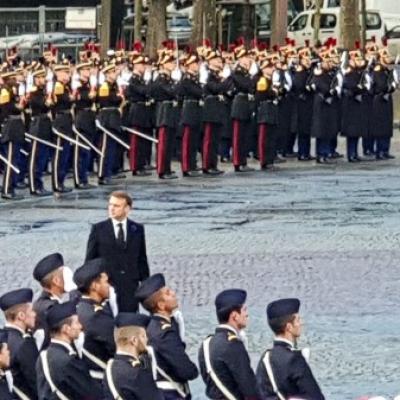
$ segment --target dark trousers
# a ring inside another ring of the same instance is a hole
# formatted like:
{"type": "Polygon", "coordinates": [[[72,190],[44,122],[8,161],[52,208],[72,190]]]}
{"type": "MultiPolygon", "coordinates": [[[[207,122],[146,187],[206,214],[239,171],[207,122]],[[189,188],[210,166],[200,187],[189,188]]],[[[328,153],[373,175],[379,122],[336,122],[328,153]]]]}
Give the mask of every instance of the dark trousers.
{"type": "Polygon", "coordinates": [[[371,138],[362,138],[362,143],[363,151],[364,155],[373,154],[375,153],[375,139],[371,138]]]}
{"type": "Polygon", "coordinates": [[[290,132],[287,137],[286,140],[286,145],[284,151],[284,155],[293,154],[294,152],[294,147],[296,140],[297,133],[290,132]]]}
{"type": "Polygon", "coordinates": [[[390,137],[386,138],[380,138],[376,140],[376,149],[378,154],[388,155],[389,154],[391,139],[390,137]]]}
{"type": "Polygon", "coordinates": [[[197,129],[188,125],[184,125],[183,132],[182,140],[181,161],[182,172],[187,172],[196,170],[197,166],[196,160],[200,134],[199,129],[197,129]]]}
{"type": "MultiPolygon", "coordinates": [[[[14,193],[15,188],[18,181],[18,175],[9,165],[5,165],[4,168],[3,180],[2,193],[8,195],[14,193]]],[[[22,145],[18,143],[14,143],[10,141],[5,146],[5,156],[8,162],[19,169],[20,169],[20,160],[22,159],[20,151],[22,145]]]]}
{"type": "Polygon", "coordinates": [[[56,142],[57,146],[62,147],[62,151],[56,149],[53,156],[52,175],[52,183],[53,191],[56,191],[62,189],[64,182],[66,176],[68,171],[70,159],[71,149],[71,144],[67,141],[58,137],[56,142]]]}
{"type": "Polygon", "coordinates": [[[247,135],[249,134],[250,122],[248,121],[241,121],[233,118],[233,138],[232,142],[233,160],[233,165],[236,167],[243,166],[247,165],[247,155],[248,151],[247,135]]]}
{"type": "Polygon", "coordinates": [[[329,144],[330,147],[329,152],[330,155],[334,154],[336,151],[338,142],[337,141],[337,137],[333,137],[335,138],[330,139],[329,144]]]}
{"type": "MultiPolygon", "coordinates": [[[[149,142],[151,147],[151,142],[134,134],[131,134],[130,139],[130,149],[129,154],[130,168],[132,172],[143,170],[147,163],[146,158],[148,158],[148,144],[149,142]]],[[[134,126],[133,129],[137,130],[140,132],[151,136],[151,129],[147,128],[143,128],[134,126]]]]}
{"type": "Polygon", "coordinates": [[[47,165],[48,160],[49,148],[45,145],[39,143],[35,140],[32,140],[31,149],[29,160],[29,171],[28,176],[29,180],[30,192],[32,193],[43,189],[43,181],[42,177],[47,165]]]}
{"type": "Polygon", "coordinates": [[[276,136],[274,130],[270,128],[266,123],[262,123],[258,125],[258,155],[260,163],[260,167],[263,168],[268,165],[272,165],[274,161],[276,150],[276,136]]]}
{"type": "Polygon", "coordinates": [[[216,169],[218,161],[218,150],[220,138],[220,133],[223,126],[221,124],[217,124],[210,122],[206,122],[204,126],[204,132],[202,148],[202,170],[216,169]]]}
{"type": "Polygon", "coordinates": [[[220,142],[219,149],[219,155],[224,158],[229,159],[230,159],[230,154],[232,139],[227,137],[222,137],[220,142]]]}
{"type": "Polygon", "coordinates": [[[114,286],[116,291],[117,298],[118,312],[138,312],[138,302],[134,296],[134,294],[140,282],[129,280],[129,289],[125,284],[122,288],[117,282],[114,286]]]}
{"type": "MultiPolygon", "coordinates": [[[[91,150],[86,150],[86,149],[75,146],[74,149],[73,169],[74,173],[74,183],[76,187],[82,184],[88,184],[88,176],[91,154],[91,150]]],[[[77,137],[76,140],[81,143],[86,144],[77,137]]]]}
{"type": "Polygon", "coordinates": [[[174,142],[174,129],[166,126],[158,127],[158,140],[159,140],[157,148],[157,172],[159,176],[171,173],[171,162],[173,150],[174,142]]]}
{"type": "Polygon", "coordinates": [[[347,145],[347,155],[348,159],[354,158],[358,157],[358,147],[359,137],[347,137],[347,141],[346,139],[347,145]]]}
{"type": "Polygon", "coordinates": [[[311,139],[309,135],[299,135],[298,138],[298,157],[308,157],[310,156],[311,144],[311,139]]]}
{"type": "Polygon", "coordinates": [[[109,178],[112,176],[113,171],[113,167],[115,159],[116,142],[107,135],[108,134],[103,133],[101,145],[101,151],[104,156],[100,157],[99,166],[99,170],[98,174],[100,179],[109,178]]]}
{"type": "Polygon", "coordinates": [[[321,138],[317,138],[316,141],[316,153],[318,157],[322,157],[324,158],[328,157],[329,154],[331,154],[332,144],[330,139],[321,138]]]}

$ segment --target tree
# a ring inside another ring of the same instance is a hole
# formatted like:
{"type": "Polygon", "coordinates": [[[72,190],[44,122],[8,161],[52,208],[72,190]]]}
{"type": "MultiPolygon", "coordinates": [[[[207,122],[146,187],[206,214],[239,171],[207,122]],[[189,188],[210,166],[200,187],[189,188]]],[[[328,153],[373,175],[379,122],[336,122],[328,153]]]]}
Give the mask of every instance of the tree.
{"type": "Polygon", "coordinates": [[[356,41],[360,41],[360,29],[359,6],[359,0],[341,0],[341,8],[340,15],[342,23],[341,24],[341,29],[340,36],[342,47],[346,49],[350,49],[354,48],[354,44],[356,41]]]}
{"type": "Polygon", "coordinates": [[[271,0],[271,45],[280,45],[284,44],[287,31],[288,1],[276,0],[271,0]]]}
{"type": "Polygon", "coordinates": [[[197,0],[194,2],[193,17],[193,27],[191,39],[191,43],[194,48],[201,44],[203,39],[208,38],[216,46],[217,32],[216,9],[216,0],[197,0]]]}
{"type": "Polygon", "coordinates": [[[149,11],[147,24],[146,41],[146,52],[151,58],[155,58],[157,54],[157,50],[160,46],[162,42],[167,38],[166,25],[166,9],[168,2],[167,0],[149,0],[149,11]]]}

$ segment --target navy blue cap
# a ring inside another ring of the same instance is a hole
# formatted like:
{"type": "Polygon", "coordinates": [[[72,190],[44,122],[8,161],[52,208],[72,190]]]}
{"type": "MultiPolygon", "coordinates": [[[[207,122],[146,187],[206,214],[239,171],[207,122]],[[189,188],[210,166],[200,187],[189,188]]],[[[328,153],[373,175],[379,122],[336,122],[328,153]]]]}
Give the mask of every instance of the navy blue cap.
{"type": "Polygon", "coordinates": [[[75,283],[80,290],[87,288],[91,283],[94,280],[99,277],[102,272],[105,272],[105,260],[101,258],[95,258],[97,259],[90,260],[76,270],[73,276],[73,279],[75,283]]]}
{"type": "Polygon", "coordinates": [[[64,266],[64,261],[62,255],[59,253],[54,253],[45,257],[37,263],[34,269],[33,274],[34,279],[40,282],[45,276],[62,266],[64,266]]]}
{"type": "Polygon", "coordinates": [[[3,329],[0,329],[0,344],[7,343],[8,343],[8,334],[7,330],[3,329]]]}
{"type": "Polygon", "coordinates": [[[137,326],[141,327],[146,328],[150,321],[150,317],[146,315],[138,313],[122,312],[117,315],[115,322],[116,327],[120,328],[122,327],[133,326],[137,326]]]}
{"type": "Polygon", "coordinates": [[[165,279],[163,274],[158,273],[151,276],[144,281],[142,283],[138,288],[135,293],[135,297],[141,302],[145,301],[147,299],[156,292],[165,286],[165,279]]]}
{"type": "Polygon", "coordinates": [[[219,311],[228,310],[228,309],[243,305],[246,301],[247,295],[246,291],[241,289],[227,289],[218,294],[215,300],[216,311],[219,311]]]}
{"type": "Polygon", "coordinates": [[[11,291],[6,293],[0,297],[0,308],[4,311],[16,305],[20,304],[31,303],[33,298],[33,291],[28,288],[22,288],[24,289],[19,289],[11,291]]]}
{"type": "Polygon", "coordinates": [[[280,299],[272,302],[268,304],[266,312],[267,312],[267,317],[269,320],[273,319],[287,316],[298,313],[300,308],[300,300],[296,298],[288,298],[284,299],[280,299]]]}
{"type": "Polygon", "coordinates": [[[51,307],[47,313],[46,317],[48,325],[51,328],[56,326],[65,319],[77,314],[76,302],[72,301],[68,301],[68,302],[57,304],[51,307]]]}

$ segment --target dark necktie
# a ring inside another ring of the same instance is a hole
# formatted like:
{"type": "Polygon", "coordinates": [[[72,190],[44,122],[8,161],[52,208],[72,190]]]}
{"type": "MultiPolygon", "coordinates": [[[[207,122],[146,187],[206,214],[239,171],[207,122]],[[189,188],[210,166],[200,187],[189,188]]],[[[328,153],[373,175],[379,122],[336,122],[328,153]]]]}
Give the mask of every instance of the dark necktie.
{"type": "Polygon", "coordinates": [[[118,225],[118,229],[117,240],[118,244],[121,248],[125,248],[124,232],[123,231],[122,223],[119,223],[118,225]]]}

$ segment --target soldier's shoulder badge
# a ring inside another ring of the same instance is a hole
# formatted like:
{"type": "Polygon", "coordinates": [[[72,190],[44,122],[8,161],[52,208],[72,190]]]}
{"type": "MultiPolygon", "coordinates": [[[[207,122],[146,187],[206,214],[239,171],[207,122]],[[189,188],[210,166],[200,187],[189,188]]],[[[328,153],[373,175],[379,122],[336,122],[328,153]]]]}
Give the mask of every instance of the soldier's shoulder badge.
{"type": "Polygon", "coordinates": [[[99,93],[99,97],[105,97],[109,96],[109,87],[107,82],[105,82],[100,86],[99,93]]]}
{"type": "Polygon", "coordinates": [[[238,338],[236,334],[229,332],[228,331],[228,335],[227,337],[229,342],[233,341],[238,340],[238,338]]]}
{"type": "Polygon", "coordinates": [[[264,77],[262,77],[258,80],[257,85],[257,91],[266,91],[268,88],[268,80],[264,77]]]}
{"type": "Polygon", "coordinates": [[[163,331],[171,328],[171,324],[167,322],[162,321],[161,324],[161,330],[163,330],[163,331]]]}
{"type": "Polygon", "coordinates": [[[2,88],[0,94],[0,104],[5,104],[10,102],[10,93],[6,88],[2,88]]]}
{"type": "Polygon", "coordinates": [[[64,93],[64,89],[65,91],[64,85],[60,82],[56,82],[54,88],[54,94],[58,96],[59,95],[65,94],[64,93]]]}
{"type": "Polygon", "coordinates": [[[380,66],[379,64],[375,66],[374,71],[378,72],[381,71],[382,68],[381,65],[380,66]]]}

